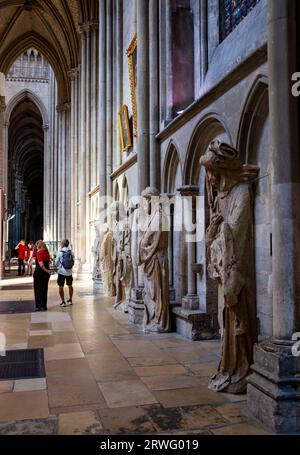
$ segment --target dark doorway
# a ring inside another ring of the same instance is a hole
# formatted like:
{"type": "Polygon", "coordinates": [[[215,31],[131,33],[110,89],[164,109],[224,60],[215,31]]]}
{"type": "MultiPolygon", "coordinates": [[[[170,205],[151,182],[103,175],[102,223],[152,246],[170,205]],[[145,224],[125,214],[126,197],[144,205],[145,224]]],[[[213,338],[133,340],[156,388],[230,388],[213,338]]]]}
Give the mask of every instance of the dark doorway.
{"type": "Polygon", "coordinates": [[[43,238],[43,231],[44,171],[44,139],[43,122],[41,114],[38,108],[29,98],[24,98],[13,110],[10,118],[8,134],[8,204],[9,214],[12,218],[8,225],[9,239],[9,243],[14,246],[21,239],[35,241],[43,238]]]}

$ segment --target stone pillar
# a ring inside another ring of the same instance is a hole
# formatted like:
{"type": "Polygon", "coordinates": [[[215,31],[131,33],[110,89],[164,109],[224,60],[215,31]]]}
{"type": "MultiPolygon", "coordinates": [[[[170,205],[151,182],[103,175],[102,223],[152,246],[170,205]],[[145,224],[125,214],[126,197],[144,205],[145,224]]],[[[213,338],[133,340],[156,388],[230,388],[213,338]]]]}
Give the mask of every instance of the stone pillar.
{"type": "MultiPolygon", "coordinates": [[[[51,178],[52,158],[50,153],[49,140],[49,125],[43,123],[44,139],[44,223],[44,240],[51,240],[50,234],[51,214],[51,178]]],[[[27,235],[24,237],[27,238],[27,235]]]]}
{"type": "Polygon", "coordinates": [[[159,77],[158,70],[159,66],[158,49],[159,45],[158,40],[159,33],[158,32],[158,0],[149,0],[149,60],[150,82],[149,99],[150,107],[150,145],[149,149],[150,157],[150,185],[156,188],[160,188],[160,162],[159,145],[156,139],[159,129],[159,88],[158,83],[159,77]]]}
{"type": "MultiPolygon", "coordinates": [[[[182,300],[182,304],[183,308],[191,310],[195,310],[199,309],[199,296],[197,295],[196,280],[196,276],[194,271],[194,267],[196,260],[196,240],[189,239],[187,247],[187,261],[188,267],[187,274],[188,278],[187,282],[188,286],[188,291],[186,296],[182,300]]],[[[196,186],[184,186],[179,189],[181,196],[185,198],[185,204],[188,204],[188,209],[185,205],[184,212],[184,216],[191,214],[191,223],[195,228],[194,232],[185,233],[186,235],[192,237],[193,235],[196,236],[196,198],[199,194],[199,188],[196,186]]]]}
{"type": "Polygon", "coordinates": [[[98,121],[98,130],[99,134],[98,143],[99,152],[98,171],[100,202],[100,208],[101,212],[105,212],[104,199],[106,195],[106,186],[107,188],[106,179],[106,65],[106,0],[99,0],[99,69],[98,114],[99,112],[98,121]]]}
{"type": "Polygon", "coordinates": [[[172,0],[165,0],[166,4],[166,75],[165,73],[166,81],[166,121],[169,122],[173,119],[173,67],[172,62],[173,58],[172,39],[172,0]]]}
{"type": "Polygon", "coordinates": [[[80,113],[80,191],[80,242],[80,255],[81,269],[86,263],[87,258],[86,255],[86,240],[87,218],[87,201],[88,199],[86,181],[87,170],[86,169],[86,152],[87,154],[85,137],[86,133],[86,87],[87,83],[86,70],[86,33],[82,27],[81,32],[81,75],[80,73],[81,80],[80,97],[81,95],[80,106],[81,106],[80,113]]]}
{"type": "Polygon", "coordinates": [[[149,184],[150,171],[149,166],[149,2],[146,0],[139,0],[137,3],[137,37],[138,41],[137,48],[137,101],[138,123],[138,137],[137,141],[138,159],[138,181],[139,195],[149,184]]]}
{"type": "MultiPolygon", "coordinates": [[[[106,197],[112,197],[112,183],[110,177],[112,170],[113,148],[113,63],[113,6],[111,1],[107,1],[106,4],[106,197]]],[[[108,203],[108,213],[110,208],[108,203]]]]}
{"type": "MultiPolygon", "coordinates": [[[[123,103],[123,0],[116,0],[116,18],[117,24],[116,35],[116,67],[117,89],[116,99],[117,109],[117,113],[123,103]]],[[[119,128],[117,128],[116,147],[116,166],[118,167],[121,163],[120,141],[120,137],[119,128]]]]}
{"type": "Polygon", "coordinates": [[[300,331],[300,212],[300,174],[299,151],[298,100],[291,95],[291,75],[297,71],[296,29],[296,0],[273,0],[268,3],[268,42],[269,76],[270,136],[273,170],[272,207],[273,251],[272,256],[273,278],[273,339],[265,341],[255,346],[253,372],[249,379],[248,392],[248,406],[256,417],[276,432],[287,432],[292,433],[300,431],[300,357],[293,354],[292,346],[295,341],[291,341],[294,333],[300,331]]]}
{"type": "MultiPolygon", "coordinates": [[[[203,84],[208,68],[208,18],[207,9],[208,7],[207,0],[200,0],[200,48],[201,56],[200,58],[201,84],[203,84]]],[[[199,95],[199,91],[196,91],[196,94],[199,95]]]]}
{"type": "Polygon", "coordinates": [[[77,199],[78,201],[77,190],[78,155],[77,144],[78,134],[77,125],[78,103],[78,78],[79,68],[74,68],[69,72],[69,76],[71,80],[71,161],[70,165],[71,177],[71,193],[70,197],[71,205],[71,236],[70,238],[73,249],[77,252],[76,236],[77,226],[77,199]]]}

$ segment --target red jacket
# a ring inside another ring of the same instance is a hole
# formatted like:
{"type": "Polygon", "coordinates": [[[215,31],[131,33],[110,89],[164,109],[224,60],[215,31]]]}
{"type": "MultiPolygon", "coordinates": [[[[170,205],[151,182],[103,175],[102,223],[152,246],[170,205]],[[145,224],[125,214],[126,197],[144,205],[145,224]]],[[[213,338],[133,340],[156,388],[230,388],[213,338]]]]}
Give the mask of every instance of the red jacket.
{"type": "Polygon", "coordinates": [[[28,250],[26,245],[20,245],[18,249],[18,259],[24,260],[26,256],[27,252],[27,250],[28,250]]]}

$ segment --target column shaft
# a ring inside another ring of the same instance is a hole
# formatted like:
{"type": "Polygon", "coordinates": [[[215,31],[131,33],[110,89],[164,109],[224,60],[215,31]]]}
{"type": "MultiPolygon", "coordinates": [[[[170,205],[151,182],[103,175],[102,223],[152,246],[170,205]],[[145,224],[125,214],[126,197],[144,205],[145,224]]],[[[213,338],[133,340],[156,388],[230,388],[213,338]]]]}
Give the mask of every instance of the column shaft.
{"type": "Polygon", "coordinates": [[[299,217],[300,197],[300,176],[298,120],[297,111],[298,100],[290,95],[291,75],[297,71],[296,50],[296,21],[295,2],[288,0],[273,0],[269,5],[268,35],[269,81],[270,126],[271,130],[270,135],[273,169],[272,221],[273,227],[273,332],[274,338],[285,339],[290,339],[292,333],[299,329],[300,319],[300,268],[299,263],[300,239],[300,221],[299,217]]]}
{"type": "Polygon", "coordinates": [[[139,0],[137,3],[137,34],[138,38],[137,55],[137,101],[138,123],[138,140],[137,144],[138,154],[138,174],[139,194],[149,185],[150,176],[149,161],[149,9],[149,2],[146,0],[139,0]]]}
{"type": "Polygon", "coordinates": [[[150,81],[150,94],[149,98],[150,106],[150,179],[150,185],[156,188],[160,189],[160,164],[159,145],[156,138],[159,128],[159,69],[158,46],[158,0],[149,0],[149,59],[150,81]]]}

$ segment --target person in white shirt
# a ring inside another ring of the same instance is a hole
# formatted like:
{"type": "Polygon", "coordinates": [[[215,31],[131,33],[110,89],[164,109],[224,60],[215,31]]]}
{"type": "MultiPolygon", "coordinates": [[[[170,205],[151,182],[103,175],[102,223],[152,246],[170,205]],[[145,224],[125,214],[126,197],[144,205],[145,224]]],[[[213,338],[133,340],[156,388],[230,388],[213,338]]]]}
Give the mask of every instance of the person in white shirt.
{"type": "Polygon", "coordinates": [[[69,240],[66,239],[61,242],[61,250],[57,254],[56,258],[55,263],[58,268],[58,276],[57,283],[59,287],[59,294],[62,300],[60,304],[61,308],[67,306],[67,304],[72,305],[73,291],[73,275],[72,277],[74,262],[74,255],[72,251],[69,247],[69,240]],[[68,287],[69,291],[69,299],[65,302],[64,288],[65,282],[68,287]]]}

